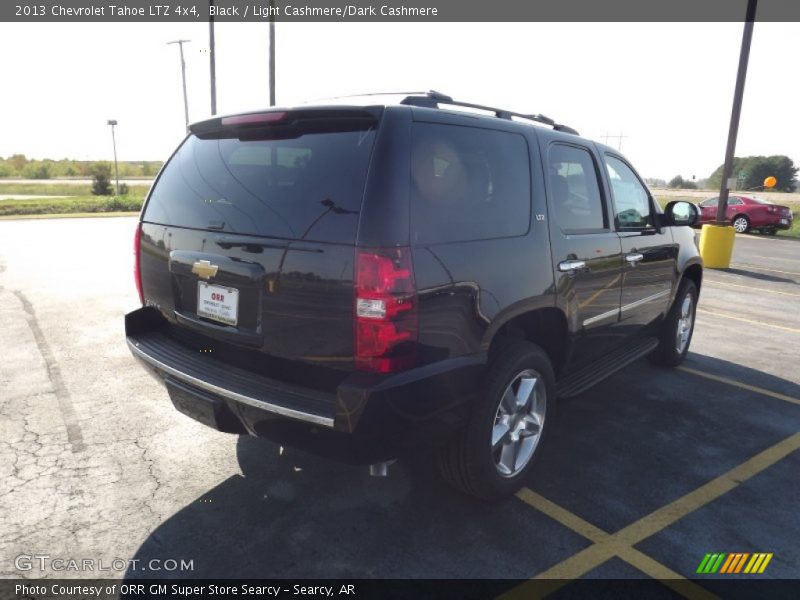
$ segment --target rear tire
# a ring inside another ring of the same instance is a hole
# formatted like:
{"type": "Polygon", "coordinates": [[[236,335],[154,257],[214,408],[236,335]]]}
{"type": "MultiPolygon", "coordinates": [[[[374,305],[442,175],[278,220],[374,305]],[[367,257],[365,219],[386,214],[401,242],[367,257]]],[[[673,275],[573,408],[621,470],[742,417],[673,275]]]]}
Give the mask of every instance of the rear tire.
{"type": "Polygon", "coordinates": [[[461,491],[483,500],[495,500],[513,494],[521,488],[536,459],[553,420],[555,404],[555,378],[550,360],[541,348],[529,342],[514,340],[505,344],[492,359],[480,393],[473,404],[469,420],[456,437],[439,452],[439,465],[443,478],[461,491]]]}
{"type": "Polygon", "coordinates": [[[777,233],[777,229],[775,228],[770,228],[763,230],[763,233],[770,236],[775,236],[777,233]]]}
{"type": "Polygon", "coordinates": [[[732,224],[734,228],[737,233],[747,233],[750,229],[750,222],[748,218],[743,215],[739,215],[733,219],[732,224]]]}
{"type": "Polygon", "coordinates": [[[692,280],[684,278],[681,282],[673,304],[661,326],[659,334],[659,345],[650,355],[651,360],[657,364],[669,367],[674,367],[680,364],[684,360],[690,345],[694,327],[698,294],[696,285],[692,280]]]}

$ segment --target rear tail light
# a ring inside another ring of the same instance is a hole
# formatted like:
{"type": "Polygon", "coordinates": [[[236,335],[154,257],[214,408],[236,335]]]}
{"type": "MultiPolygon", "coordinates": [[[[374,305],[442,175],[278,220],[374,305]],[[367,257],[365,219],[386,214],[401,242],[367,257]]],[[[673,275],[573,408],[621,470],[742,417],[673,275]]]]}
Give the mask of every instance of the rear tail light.
{"type": "Polygon", "coordinates": [[[144,305],[143,291],[141,281],[140,256],[141,222],[136,227],[134,239],[134,275],[135,283],[141,305],[144,305]]]}
{"type": "Polygon", "coordinates": [[[382,373],[390,373],[407,369],[415,365],[418,327],[417,299],[410,248],[397,248],[356,250],[355,313],[355,365],[358,370],[382,373]]]}

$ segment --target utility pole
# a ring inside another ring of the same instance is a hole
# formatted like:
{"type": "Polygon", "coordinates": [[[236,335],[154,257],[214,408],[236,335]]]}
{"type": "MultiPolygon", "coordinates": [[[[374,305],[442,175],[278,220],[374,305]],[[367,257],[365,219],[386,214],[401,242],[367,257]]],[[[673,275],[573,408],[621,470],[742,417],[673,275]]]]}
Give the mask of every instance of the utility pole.
{"type": "Polygon", "coordinates": [[[735,237],[735,229],[726,223],[726,211],[729,195],[729,188],[737,185],[735,180],[730,182],[741,111],[742,100],[746,76],[757,4],[757,0],[748,0],[741,47],[729,130],[716,216],[714,223],[707,223],[703,225],[698,245],[700,254],[706,268],[726,269],[730,267],[735,237]]]}
{"type": "Polygon", "coordinates": [[[275,21],[274,0],[270,0],[269,42],[269,86],[270,106],[275,106],[276,102],[275,89],[275,21]]]}
{"type": "Polygon", "coordinates": [[[608,139],[618,139],[618,150],[621,151],[622,139],[630,136],[623,135],[622,130],[619,135],[615,136],[607,134],[603,135],[604,143],[608,146],[608,139]]]}
{"type": "Polygon", "coordinates": [[[187,90],[186,85],[186,69],[183,48],[183,44],[191,42],[191,40],[182,39],[169,42],[166,45],[178,44],[180,53],[182,80],[184,105],[185,119],[185,125],[188,133],[189,118],[187,90]]]}
{"type": "Polygon", "coordinates": [[[752,36],[757,4],[757,0],[748,0],[736,82],[729,131],[716,217],[716,224],[723,227],[726,223],[725,215],[729,193],[728,179],[732,176],[733,160],[738,133],[744,87],[746,78],[752,36]]]}
{"type": "Polygon", "coordinates": [[[210,87],[211,109],[211,114],[215,116],[217,112],[216,93],[216,83],[215,60],[215,42],[214,19],[212,13],[214,5],[214,0],[209,0],[209,36],[210,58],[210,87]]]}
{"type": "Polygon", "coordinates": [[[119,197],[120,195],[120,188],[118,170],[118,166],[116,149],[115,136],[115,127],[117,124],[117,120],[107,120],[107,124],[111,127],[112,137],[112,141],[114,160],[115,173],[116,185],[116,196],[119,197]]]}

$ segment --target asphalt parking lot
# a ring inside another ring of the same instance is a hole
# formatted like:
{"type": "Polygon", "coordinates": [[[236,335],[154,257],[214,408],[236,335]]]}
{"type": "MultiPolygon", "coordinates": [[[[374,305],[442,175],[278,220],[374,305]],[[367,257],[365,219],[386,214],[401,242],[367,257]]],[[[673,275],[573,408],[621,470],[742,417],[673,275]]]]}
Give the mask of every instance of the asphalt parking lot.
{"type": "Polygon", "coordinates": [[[0,577],[65,576],[51,568],[21,572],[14,557],[37,554],[66,558],[191,560],[193,571],[141,571],[134,568],[66,574],[89,577],[177,577],[553,578],[555,587],[578,578],[657,578],[677,592],[702,598],[724,577],[800,578],[800,478],[800,242],[738,235],[732,270],[706,272],[690,356],[682,368],[664,371],[640,360],[585,394],[561,403],[555,429],[526,488],[516,497],[490,507],[467,499],[440,483],[426,456],[392,466],[387,479],[370,478],[364,470],[332,463],[258,440],[217,433],[175,412],[165,393],[132,358],[123,341],[122,316],[136,305],[132,274],[133,218],[0,221],[0,577]],[[706,553],[774,553],[763,575],[695,574],[706,553]]]}

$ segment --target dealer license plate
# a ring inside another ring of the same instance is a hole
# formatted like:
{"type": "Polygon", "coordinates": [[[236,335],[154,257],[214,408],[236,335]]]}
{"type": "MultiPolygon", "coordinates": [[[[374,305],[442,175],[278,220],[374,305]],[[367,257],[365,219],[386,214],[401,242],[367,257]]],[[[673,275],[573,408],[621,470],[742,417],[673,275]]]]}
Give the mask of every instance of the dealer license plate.
{"type": "Polygon", "coordinates": [[[235,326],[238,321],[238,296],[239,292],[238,289],[209,284],[204,282],[198,282],[197,316],[203,317],[226,324],[235,326]]]}

